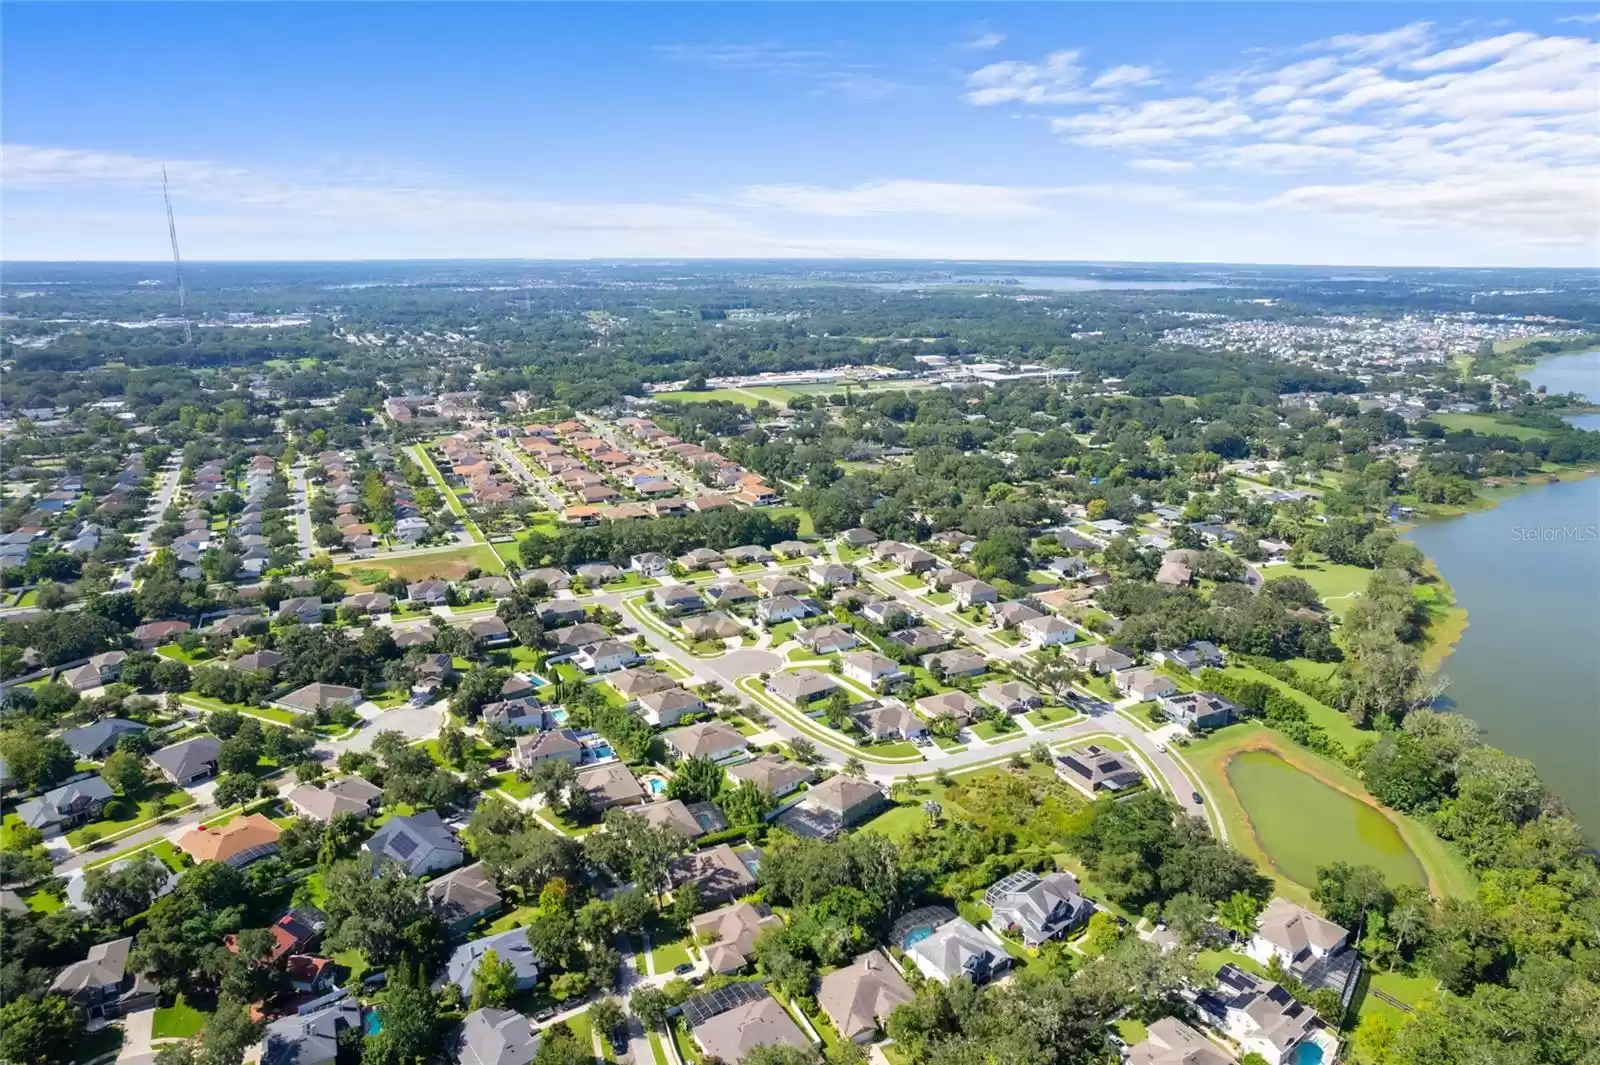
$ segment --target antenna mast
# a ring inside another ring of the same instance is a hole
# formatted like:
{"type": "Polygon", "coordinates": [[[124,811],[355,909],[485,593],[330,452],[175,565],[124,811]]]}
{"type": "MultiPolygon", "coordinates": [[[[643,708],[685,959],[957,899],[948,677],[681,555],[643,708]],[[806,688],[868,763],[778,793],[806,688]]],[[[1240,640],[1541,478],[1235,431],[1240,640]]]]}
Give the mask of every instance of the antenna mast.
{"type": "Polygon", "coordinates": [[[163,181],[163,196],[165,204],[171,245],[175,269],[180,316],[183,321],[186,344],[192,343],[191,326],[186,314],[186,296],[174,216],[168,188],[166,168],[163,163],[162,169],[163,181]]]}

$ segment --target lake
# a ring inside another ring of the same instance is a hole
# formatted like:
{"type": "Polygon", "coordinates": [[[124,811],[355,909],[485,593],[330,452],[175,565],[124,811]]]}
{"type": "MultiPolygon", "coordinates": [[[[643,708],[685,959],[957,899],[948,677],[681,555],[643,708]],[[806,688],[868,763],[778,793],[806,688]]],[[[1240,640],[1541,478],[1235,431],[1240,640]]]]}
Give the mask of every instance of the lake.
{"type": "Polygon", "coordinates": [[[1493,509],[1452,518],[1424,520],[1408,535],[1436,564],[1469,614],[1469,628],[1442,668],[1451,681],[1442,703],[1480,723],[1489,743],[1535,762],[1544,780],[1567,802],[1591,839],[1600,839],[1600,539],[1600,478],[1530,487],[1505,498],[1493,509]]]}
{"type": "Polygon", "coordinates": [[[1337,861],[1371,865],[1379,869],[1390,886],[1426,884],[1424,869],[1401,837],[1399,830],[1378,808],[1357,800],[1292,765],[1273,752],[1243,751],[1228,761],[1225,770],[1228,782],[1250,819],[1252,829],[1263,851],[1280,874],[1306,887],[1315,888],[1317,867],[1337,861]]]}
{"type": "MultiPolygon", "coordinates": [[[[1552,394],[1574,392],[1594,403],[1600,403],[1600,349],[1591,351],[1571,353],[1541,359],[1521,375],[1533,386],[1543,386],[1552,394]]],[[[1600,413],[1567,415],[1565,420],[1576,427],[1587,430],[1600,430],[1600,413]]]]}

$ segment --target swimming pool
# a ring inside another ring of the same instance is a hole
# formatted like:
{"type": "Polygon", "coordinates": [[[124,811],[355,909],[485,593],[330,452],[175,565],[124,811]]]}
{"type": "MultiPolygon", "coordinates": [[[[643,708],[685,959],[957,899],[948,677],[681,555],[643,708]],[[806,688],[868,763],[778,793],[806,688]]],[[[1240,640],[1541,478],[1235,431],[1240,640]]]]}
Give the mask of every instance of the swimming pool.
{"type": "Polygon", "coordinates": [[[1300,1043],[1297,1048],[1291,1065],[1321,1065],[1324,1060],[1324,1052],[1321,1045],[1310,1040],[1300,1043]]]}
{"type": "Polygon", "coordinates": [[[556,707],[548,711],[548,715],[555,724],[564,724],[568,717],[568,713],[564,708],[556,707]]]}
{"type": "Polygon", "coordinates": [[[654,795],[661,795],[666,793],[668,789],[667,782],[661,778],[651,776],[646,778],[645,782],[650,792],[654,795]]]}
{"type": "Polygon", "coordinates": [[[902,950],[907,949],[932,935],[934,930],[930,925],[916,928],[906,932],[902,940],[902,950]]]}
{"type": "Polygon", "coordinates": [[[376,1009],[367,1009],[363,1015],[363,1031],[366,1036],[374,1036],[380,1034],[383,1030],[382,1019],[376,1009]]]}
{"type": "Polygon", "coordinates": [[[610,744],[605,742],[601,742],[593,745],[588,748],[593,759],[598,760],[608,759],[614,757],[614,751],[610,744]]]}
{"type": "Polygon", "coordinates": [[[524,675],[534,688],[548,686],[550,682],[538,674],[529,673],[524,675]]]}

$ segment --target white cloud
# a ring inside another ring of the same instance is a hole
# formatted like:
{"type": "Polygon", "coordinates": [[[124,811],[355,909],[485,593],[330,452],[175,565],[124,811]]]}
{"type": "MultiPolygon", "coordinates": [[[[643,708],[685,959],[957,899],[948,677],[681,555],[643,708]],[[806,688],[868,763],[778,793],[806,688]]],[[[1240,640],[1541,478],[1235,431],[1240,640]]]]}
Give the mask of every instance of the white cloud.
{"type": "Polygon", "coordinates": [[[1083,88],[1074,57],[1052,82],[1029,63],[986,68],[988,89],[1006,101],[1071,104],[1049,118],[1050,128],[1076,145],[1121,155],[1133,169],[1178,173],[1199,166],[1231,176],[1232,190],[1222,200],[1257,202],[1262,210],[1303,211],[1429,228],[1454,241],[1465,232],[1543,246],[1594,241],[1600,220],[1600,141],[1595,100],[1600,99],[1600,47],[1584,37],[1517,32],[1479,33],[1418,22],[1380,33],[1341,35],[1310,43],[1290,60],[1253,58],[1240,68],[1200,72],[1168,94],[1133,100],[1092,100],[1096,81],[1083,88]]]}
{"type": "Polygon", "coordinates": [[[1153,68],[1149,66],[1133,65],[1120,65],[1108,69],[1097,76],[1091,84],[1091,89],[1103,89],[1121,87],[1130,87],[1151,84],[1155,81],[1153,68]]]}
{"type": "Polygon", "coordinates": [[[675,43],[656,46],[657,53],[673,62],[730,72],[746,72],[810,83],[820,91],[835,92],[861,99],[878,99],[899,91],[904,86],[883,73],[875,64],[858,61],[843,51],[798,47],[775,42],[715,42],[711,43],[675,43]]]}
{"type": "Polygon", "coordinates": [[[1600,13],[1592,13],[1563,17],[1557,21],[1563,23],[1586,24],[1600,23],[1600,13]]]}
{"type": "Polygon", "coordinates": [[[1083,70],[1079,63],[1080,52],[1074,50],[1063,50],[1052,53],[1041,63],[1022,61],[1002,61],[982,67],[968,75],[966,100],[971,104],[985,106],[1011,102],[1038,104],[1082,101],[1089,97],[1082,88],[1083,70]]]}
{"type": "Polygon", "coordinates": [[[803,214],[848,217],[882,214],[926,214],[978,218],[1017,217],[1041,213],[1040,199],[1051,194],[1051,190],[909,180],[898,180],[865,184],[847,188],[833,188],[811,185],[770,185],[748,187],[739,194],[738,202],[748,206],[775,208],[803,214]]]}
{"type": "Polygon", "coordinates": [[[1159,158],[1138,158],[1129,161],[1128,166],[1134,169],[1156,172],[1168,172],[1173,173],[1190,171],[1194,168],[1194,163],[1186,160],[1159,158]]]}
{"type": "Polygon", "coordinates": [[[984,32],[966,42],[964,47],[970,50],[979,51],[986,51],[995,48],[1007,39],[1005,34],[996,32],[984,32]]]}

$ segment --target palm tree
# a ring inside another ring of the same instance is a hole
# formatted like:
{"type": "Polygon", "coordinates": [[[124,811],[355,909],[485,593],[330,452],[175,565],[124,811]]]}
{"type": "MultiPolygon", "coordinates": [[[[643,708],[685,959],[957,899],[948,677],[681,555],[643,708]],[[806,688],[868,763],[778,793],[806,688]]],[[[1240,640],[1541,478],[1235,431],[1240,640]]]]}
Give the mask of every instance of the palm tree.
{"type": "Polygon", "coordinates": [[[1254,933],[1256,926],[1256,920],[1261,908],[1259,901],[1245,892],[1239,891],[1218,905],[1217,920],[1218,924],[1242,937],[1248,937],[1254,933]]]}
{"type": "Polygon", "coordinates": [[[860,758],[853,755],[848,758],[843,767],[843,773],[847,776],[855,778],[864,778],[866,775],[866,767],[860,758]]]}

